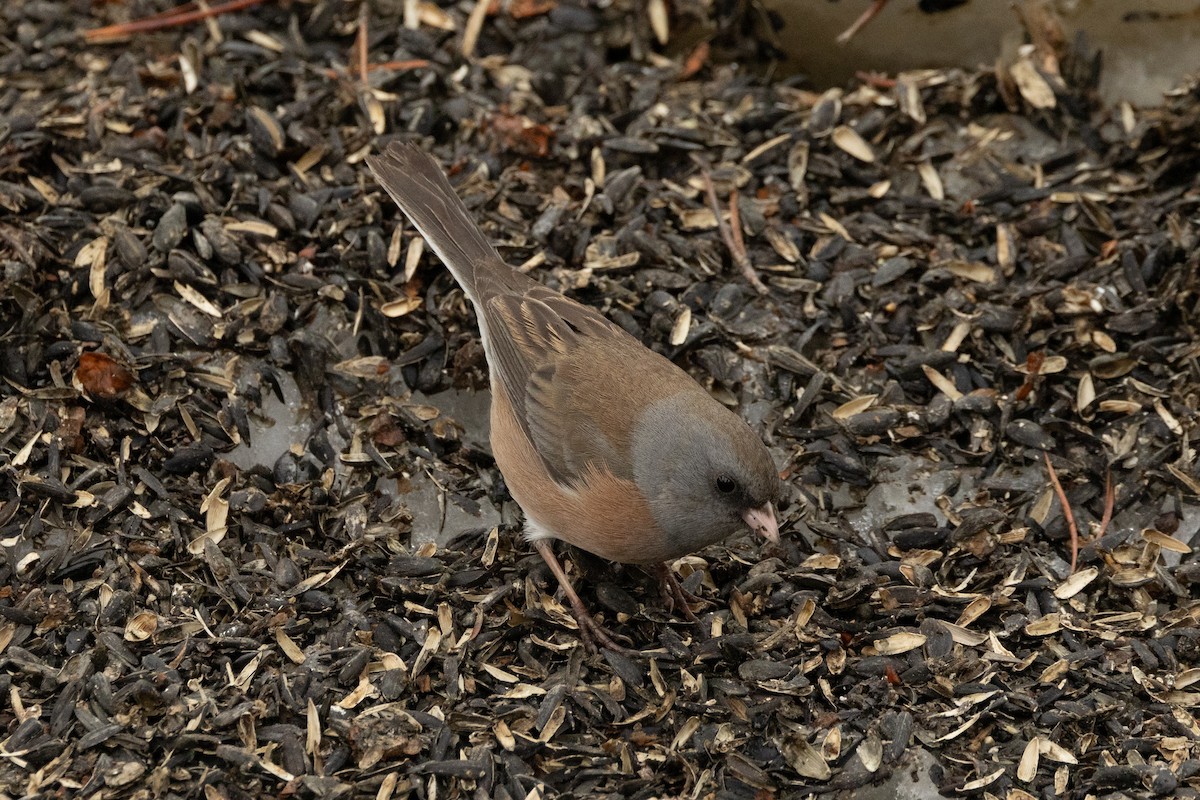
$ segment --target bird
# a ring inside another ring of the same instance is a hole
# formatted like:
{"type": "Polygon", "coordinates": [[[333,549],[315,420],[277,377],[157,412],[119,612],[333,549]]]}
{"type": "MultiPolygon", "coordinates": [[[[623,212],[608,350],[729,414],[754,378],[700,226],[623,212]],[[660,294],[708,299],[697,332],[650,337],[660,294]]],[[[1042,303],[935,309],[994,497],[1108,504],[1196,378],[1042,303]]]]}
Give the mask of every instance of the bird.
{"type": "Polygon", "coordinates": [[[667,563],[748,528],[772,543],[780,542],[774,504],[782,497],[782,481],[767,446],[742,418],[721,404],[685,371],[591,307],[580,304],[508,265],[489,241],[435,160],[414,142],[394,142],[381,153],[366,157],[369,169],[459,284],[476,315],[491,384],[490,441],[493,457],[511,495],[525,515],[524,534],[557,579],[575,617],[583,644],[629,653],[586,608],[554,552],[552,542],[558,539],[609,561],[654,567],[667,602],[678,603],[689,620],[697,619],[667,563]]]}

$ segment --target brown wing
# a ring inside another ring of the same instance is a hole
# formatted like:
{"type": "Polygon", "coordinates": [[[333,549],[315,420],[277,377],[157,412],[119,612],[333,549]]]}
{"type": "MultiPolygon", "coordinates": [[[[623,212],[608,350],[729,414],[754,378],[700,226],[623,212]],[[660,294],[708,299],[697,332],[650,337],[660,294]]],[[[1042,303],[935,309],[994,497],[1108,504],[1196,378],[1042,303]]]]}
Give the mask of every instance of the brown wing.
{"type": "Polygon", "coordinates": [[[502,381],[522,427],[556,481],[569,485],[578,484],[588,466],[631,479],[630,440],[636,420],[628,398],[651,399],[684,390],[703,391],[690,377],[597,312],[539,285],[539,290],[519,295],[498,295],[488,299],[485,312],[492,340],[493,380],[502,381]],[[630,393],[631,383],[638,388],[630,393]]]}
{"type": "Polygon", "coordinates": [[[632,478],[628,446],[636,416],[628,407],[630,381],[638,387],[632,396],[646,398],[683,390],[703,391],[683,373],[594,310],[575,303],[505,264],[452,188],[441,168],[426,154],[412,144],[394,144],[381,156],[367,157],[370,169],[450,270],[476,308],[494,382],[500,382],[511,401],[520,427],[555,480],[567,485],[579,484],[593,470],[606,471],[619,480],[632,478]]]}

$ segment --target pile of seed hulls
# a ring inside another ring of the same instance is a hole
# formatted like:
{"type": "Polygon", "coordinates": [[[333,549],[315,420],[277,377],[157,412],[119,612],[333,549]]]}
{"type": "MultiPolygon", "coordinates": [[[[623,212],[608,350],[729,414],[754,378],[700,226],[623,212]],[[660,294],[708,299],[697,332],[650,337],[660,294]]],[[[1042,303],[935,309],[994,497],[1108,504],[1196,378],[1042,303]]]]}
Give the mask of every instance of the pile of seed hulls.
{"type": "Polygon", "coordinates": [[[1151,111],[1096,106],[1089,62],[1043,42],[1021,61],[993,72],[917,72],[828,93],[759,78],[674,35],[685,12],[525,2],[486,17],[430,4],[271,4],[111,45],[82,41],[60,21],[146,14],[151,8],[38,0],[0,9],[13,46],[0,55],[0,457],[0,796],[205,797],[845,796],[902,774],[917,748],[936,759],[927,777],[948,796],[999,797],[1197,797],[1200,679],[1195,432],[1198,393],[1195,143],[1200,126],[1194,87],[1151,111]],[[420,477],[465,511],[510,503],[480,434],[428,402],[430,393],[486,387],[483,357],[465,301],[369,178],[362,158],[395,137],[421,141],[440,159],[507,259],[607,315],[685,367],[764,432],[793,489],[784,545],[764,552],[747,536],[678,563],[685,585],[706,599],[698,627],[665,610],[649,577],[575,554],[580,589],[645,658],[584,653],[550,577],[510,529],[470,531],[448,550],[418,545],[438,523],[411,515],[405,492],[420,477]],[[303,431],[282,454],[256,455],[270,407],[277,424],[303,431]],[[372,69],[364,85],[351,45],[361,34],[372,69]],[[741,268],[748,264],[769,291],[757,293],[741,268]]]}

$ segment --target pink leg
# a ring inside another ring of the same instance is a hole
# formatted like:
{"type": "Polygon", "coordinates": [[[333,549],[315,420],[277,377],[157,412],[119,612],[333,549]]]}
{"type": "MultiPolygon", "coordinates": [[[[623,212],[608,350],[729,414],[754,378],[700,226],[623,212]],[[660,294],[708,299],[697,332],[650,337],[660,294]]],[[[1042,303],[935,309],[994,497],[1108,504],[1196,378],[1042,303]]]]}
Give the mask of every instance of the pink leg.
{"type": "Polygon", "coordinates": [[[594,649],[594,640],[599,642],[603,647],[625,655],[636,655],[636,652],[617,644],[612,634],[592,618],[583,602],[573,588],[560,562],[554,553],[549,539],[541,539],[534,542],[534,547],[545,561],[558,580],[569,603],[579,626],[581,637],[588,649],[594,649]]]}
{"type": "Polygon", "coordinates": [[[692,610],[689,604],[703,601],[699,598],[684,590],[672,571],[664,561],[656,565],[655,573],[660,582],[660,590],[667,607],[672,610],[678,609],[690,622],[699,622],[698,618],[692,610]]]}
{"type": "Polygon", "coordinates": [[[849,41],[878,14],[882,10],[889,0],[873,0],[872,5],[862,12],[852,25],[836,37],[839,44],[845,44],[849,41]]]}

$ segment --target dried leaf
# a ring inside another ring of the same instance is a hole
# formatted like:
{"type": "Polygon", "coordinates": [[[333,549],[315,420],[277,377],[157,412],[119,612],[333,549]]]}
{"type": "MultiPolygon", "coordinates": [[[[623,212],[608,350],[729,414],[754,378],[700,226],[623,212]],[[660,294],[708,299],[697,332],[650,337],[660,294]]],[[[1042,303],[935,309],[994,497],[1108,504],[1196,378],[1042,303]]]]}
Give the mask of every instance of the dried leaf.
{"type": "MultiPolygon", "coordinates": [[[[488,121],[489,130],[502,148],[514,153],[541,158],[547,157],[550,152],[550,144],[554,137],[554,130],[547,125],[536,123],[525,116],[500,112],[492,113],[488,121]]],[[[479,0],[483,5],[489,0],[479,0]]]]}
{"type": "Polygon", "coordinates": [[[134,374],[105,353],[88,351],[80,354],[74,377],[79,386],[91,397],[103,400],[113,400],[121,397],[127,393],[134,383],[134,374]]]}

